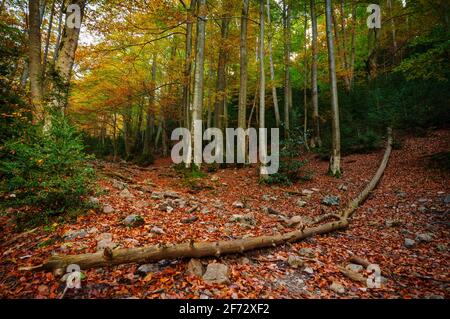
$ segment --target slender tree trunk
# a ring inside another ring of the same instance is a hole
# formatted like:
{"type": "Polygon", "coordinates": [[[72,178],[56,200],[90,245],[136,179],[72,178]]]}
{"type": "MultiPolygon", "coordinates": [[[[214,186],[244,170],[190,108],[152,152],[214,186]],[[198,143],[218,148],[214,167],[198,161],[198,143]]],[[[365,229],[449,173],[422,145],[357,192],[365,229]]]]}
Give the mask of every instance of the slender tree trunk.
{"type": "Polygon", "coordinates": [[[197,29],[197,44],[195,65],[194,80],[193,105],[192,106],[192,119],[191,128],[193,141],[192,145],[193,145],[194,162],[199,168],[202,160],[202,145],[195,142],[195,133],[201,130],[197,127],[202,121],[203,98],[204,78],[204,60],[205,38],[205,18],[204,16],[206,8],[206,0],[198,0],[199,6],[197,29]]]}
{"type": "Polygon", "coordinates": [[[308,75],[308,70],[309,68],[308,64],[307,51],[307,31],[308,27],[307,8],[307,3],[305,0],[304,7],[304,61],[305,65],[304,72],[304,107],[304,121],[303,125],[304,129],[303,133],[305,145],[307,149],[309,149],[307,137],[308,112],[307,101],[307,97],[308,75]]]}
{"type": "Polygon", "coordinates": [[[326,23],[328,51],[329,72],[331,88],[331,103],[332,125],[332,148],[329,171],[332,176],[341,176],[340,159],[340,132],[339,113],[338,98],[337,85],[335,61],[334,50],[334,44],[332,26],[332,7],[331,0],[326,0],[326,23]]]}
{"type": "Polygon", "coordinates": [[[292,107],[292,93],[290,75],[290,61],[291,39],[291,24],[290,20],[291,10],[291,4],[289,0],[283,0],[283,17],[284,21],[283,25],[284,33],[284,62],[285,66],[284,87],[284,117],[285,135],[288,136],[290,127],[290,111],[292,107]]]}
{"type": "Polygon", "coordinates": [[[152,63],[151,82],[149,96],[149,104],[147,109],[146,118],[146,127],[144,141],[143,152],[143,156],[146,157],[152,156],[151,142],[153,121],[154,117],[155,98],[155,94],[156,72],[156,59],[157,55],[153,53],[152,63]]]}
{"type": "Polygon", "coordinates": [[[39,0],[29,0],[29,27],[28,34],[29,38],[28,49],[30,86],[31,100],[33,107],[33,121],[43,121],[45,117],[43,105],[42,75],[41,52],[41,46],[40,13],[39,0]]]}
{"type": "MultiPolygon", "coordinates": [[[[52,31],[53,21],[55,9],[56,0],[53,0],[50,15],[49,23],[47,31],[47,35],[45,44],[44,55],[42,75],[42,78],[45,79],[46,68],[48,59],[48,53],[51,35],[52,31]]],[[[43,88],[45,91],[45,84],[43,88]]]]}
{"type": "Polygon", "coordinates": [[[193,24],[192,20],[194,11],[198,0],[192,0],[190,7],[188,10],[187,15],[186,33],[185,60],[184,78],[183,87],[183,108],[185,116],[185,127],[190,129],[190,91],[191,81],[192,59],[192,32],[193,24]]]}
{"type": "Polygon", "coordinates": [[[354,78],[355,59],[356,55],[356,29],[357,25],[356,14],[357,14],[356,7],[356,1],[352,0],[352,25],[351,46],[351,50],[350,67],[349,65],[350,73],[350,87],[353,88],[354,78]]]}
{"type": "Polygon", "coordinates": [[[61,40],[62,30],[62,25],[64,12],[65,0],[62,0],[60,6],[58,19],[57,38],[55,44],[55,49],[53,53],[53,58],[52,65],[54,66],[58,57],[58,51],[61,40]]]}
{"type": "MultiPolygon", "coordinates": [[[[243,0],[242,13],[241,19],[240,34],[240,81],[239,94],[238,117],[238,127],[244,129],[246,128],[246,122],[247,94],[248,70],[247,65],[248,61],[247,50],[247,35],[248,21],[247,21],[249,9],[249,0],[243,0]]],[[[246,149],[247,142],[239,139],[238,143],[240,143],[237,147],[243,154],[247,154],[246,149]]]]}
{"type": "Polygon", "coordinates": [[[260,83],[259,88],[259,128],[260,128],[259,135],[260,160],[262,161],[261,165],[260,176],[261,179],[267,179],[268,176],[264,162],[265,162],[265,158],[261,158],[267,156],[266,140],[266,136],[263,129],[265,129],[265,82],[264,59],[264,33],[265,29],[264,24],[265,24],[264,17],[264,0],[260,0],[260,27],[259,60],[260,83]]]}
{"type": "Polygon", "coordinates": [[[312,110],[313,132],[311,140],[311,147],[321,147],[320,128],[319,117],[318,94],[318,73],[317,75],[318,54],[317,39],[318,35],[317,20],[315,8],[315,0],[310,0],[310,4],[312,28],[312,52],[311,75],[312,99],[312,110]]]}
{"type": "Polygon", "coordinates": [[[228,38],[229,28],[229,24],[230,20],[226,13],[222,16],[221,27],[221,44],[219,49],[219,53],[217,75],[217,84],[216,91],[217,95],[214,108],[215,118],[214,120],[216,128],[223,129],[224,127],[224,109],[226,101],[225,97],[226,83],[226,75],[227,53],[226,42],[228,38]]]}
{"type": "Polygon", "coordinates": [[[395,20],[393,16],[392,9],[392,0],[387,0],[387,4],[390,18],[391,22],[392,44],[393,42],[393,54],[392,56],[393,62],[395,65],[396,60],[397,50],[398,45],[397,47],[396,31],[395,20]]]}
{"type": "MultiPolygon", "coordinates": [[[[64,110],[67,104],[71,75],[79,38],[80,28],[76,27],[72,28],[65,23],[58,51],[58,57],[56,61],[53,88],[58,98],[54,100],[54,105],[64,110]]],[[[81,21],[84,14],[84,10],[87,0],[73,0],[69,3],[80,6],[81,21]]]]}
{"type": "Polygon", "coordinates": [[[280,125],[280,117],[278,101],[276,86],[275,81],[275,75],[273,58],[272,49],[272,40],[271,25],[270,4],[270,0],[267,0],[267,13],[269,29],[268,30],[268,37],[267,35],[268,41],[268,47],[270,66],[270,75],[271,79],[272,93],[274,108],[276,124],[277,127],[281,126],[280,125]]]}

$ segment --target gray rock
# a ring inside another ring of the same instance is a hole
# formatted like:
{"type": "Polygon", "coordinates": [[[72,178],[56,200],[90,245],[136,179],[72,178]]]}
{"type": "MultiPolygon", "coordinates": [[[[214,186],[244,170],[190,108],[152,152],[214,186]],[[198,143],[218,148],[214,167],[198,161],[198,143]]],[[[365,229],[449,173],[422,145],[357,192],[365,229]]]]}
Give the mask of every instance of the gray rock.
{"type": "Polygon", "coordinates": [[[437,245],[437,247],[438,251],[442,252],[446,252],[448,250],[446,245],[442,244],[441,244],[437,245]]]}
{"type": "Polygon", "coordinates": [[[303,191],[302,189],[302,194],[308,196],[308,197],[312,195],[314,193],[313,191],[308,189],[304,189],[303,191]]]}
{"type": "Polygon", "coordinates": [[[424,203],[428,202],[428,199],[424,198],[419,198],[418,201],[420,203],[424,203]]]}
{"type": "Polygon", "coordinates": [[[162,192],[158,192],[154,191],[153,193],[152,191],[151,198],[154,199],[162,199],[164,198],[164,194],[162,192]]]}
{"type": "Polygon", "coordinates": [[[96,206],[100,204],[100,202],[98,198],[94,197],[90,196],[92,197],[89,197],[89,203],[96,206]]]}
{"type": "Polygon", "coordinates": [[[443,199],[445,200],[443,200],[445,204],[450,204],[450,195],[448,195],[443,199]]]}
{"type": "Polygon", "coordinates": [[[338,294],[344,294],[346,290],[345,291],[345,287],[341,284],[337,282],[333,282],[330,286],[329,289],[338,294]]]}
{"type": "Polygon", "coordinates": [[[315,272],[314,271],[311,267],[306,267],[302,270],[305,272],[311,275],[315,272]]]}
{"type": "Polygon", "coordinates": [[[127,186],[127,184],[123,182],[117,180],[113,180],[113,182],[112,186],[117,189],[120,190],[122,190],[126,188],[127,186]]]}
{"type": "Polygon", "coordinates": [[[165,231],[162,229],[156,226],[155,226],[153,227],[152,227],[150,231],[151,233],[160,235],[165,234],[165,231]]]}
{"type": "Polygon", "coordinates": [[[109,214],[107,213],[112,213],[114,212],[114,208],[113,207],[109,205],[105,205],[103,208],[103,212],[109,214]]]}
{"type": "Polygon", "coordinates": [[[287,260],[287,263],[293,268],[295,268],[302,267],[304,264],[303,260],[299,257],[298,256],[290,255],[287,260]]]}
{"type": "Polygon", "coordinates": [[[343,191],[347,191],[348,189],[348,187],[344,184],[340,184],[338,187],[339,190],[343,191]]]}
{"type": "MultiPolygon", "coordinates": [[[[117,244],[113,243],[110,238],[105,238],[107,239],[102,239],[97,242],[97,245],[96,250],[99,251],[103,250],[107,248],[113,249],[117,247],[117,244]]],[[[111,235],[110,233],[109,235],[111,235]]]]}
{"type": "Polygon", "coordinates": [[[416,243],[415,241],[409,238],[405,238],[404,243],[405,247],[409,248],[413,247],[416,243]]]}
{"type": "Polygon", "coordinates": [[[87,236],[88,234],[88,232],[84,229],[80,229],[82,230],[72,230],[66,231],[63,235],[64,240],[68,241],[77,238],[83,238],[87,236]]]}
{"type": "Polygon", "coordinates": [[[123,220],[123,224],[126,226],[129,226],[134,227],[139,226],[144,224],[144,220],[141,216],[133,214],[128,216],[123,220]]]}
{"type": "Polygon", "coordinates": [[[387,219],[385,222],[386,227],[390,227],[388,228],[400,226],[403,223],[399,220],[387,219]]]}
{"type": "Polygon", "coordinates": [[[192,275],[200,277],[202,277],[204,273],[204,268],[200,260],[192,258],[188,263],[187,268],[187,273],[188,275],[192,275]]]}
{"type": "Polygon", "coordinates": [[[315,250],[311,248],[302,248],[298,250],[298,253],[302,256],[308,258],[314,258],[315,256],[315,250]]]}
{"type": "Polygon", "coordinates": [[[131,192],[126,188],[122,190],[119,194],[120,197],[130,199],[134,198],[134,196],[135,195],[131,194],[131,192]]]}
{"type": "Polygon", "coordinates": [[[189,224],[194,222],[198,220],[198,217],[196,216],[192,216],[181,220],[181,222],[185,224],[189,224]]]}
{"type": "Polygon", "coordinates": [[[433,240],[434,236],[432,233],[420,233],[422,234],[417,234],[416,239],[417,241],[422,242],[431,242],[433,240]]]}
{"type": "Polygon", "coordinates": [[[240,201],[236,201],[233,203],[233,207],[240,208],[244,208],[244,204],[240,201]]]}
{"type": "Polygon", "coordinates": [[[299,198],[296,202],[296,205],[299,207],[303,207],[307,205],[307,202],[300,199],[299,198]]]}
{"type": "Polygon", "coordinates": [[[340,204],[340,198],[336,196],[327,196],[322,199],[321,203],[328,206],[339,206],[340,204]]]}
{"type": "Polygon", "coordinates": [[[359,273],[360,272],[365,268],[361,265],[351,263],[349,264],[345,267],[348,270],[359,273]]]}
{"type": "Polygon", "coordinates": [[[253,226],[256,225],[256,220],[254,216],[250,214],[242,215],[235,214],[228,220],[231,222],[235,222],[239,223],[253,226]]]}
{"type": "Polygon", "coordinates": [[[203,281],[204,279],[207,283],[218,284],[225,284],[230,282],[229,277],[229,273],[228,266],[218,263],[210,263],[207,267],[206,271],[203,276],[203,281]]]}
{"type": "Polygon", "coordinates": [[[158,264],[156,263],[154,264],[146,264],[140,265],[138,269],[137,268],[137,273],[144,275],[148,274],[149,273],[156,273],[160,271],[160,268],[158,264]]]}
{"type": "Polygon", "coordinates": [[[168,191],[163,193],[164,197],[169,198],[175,199],[179,199],[181,196],[176,192],[170,191],[168,191]]]}

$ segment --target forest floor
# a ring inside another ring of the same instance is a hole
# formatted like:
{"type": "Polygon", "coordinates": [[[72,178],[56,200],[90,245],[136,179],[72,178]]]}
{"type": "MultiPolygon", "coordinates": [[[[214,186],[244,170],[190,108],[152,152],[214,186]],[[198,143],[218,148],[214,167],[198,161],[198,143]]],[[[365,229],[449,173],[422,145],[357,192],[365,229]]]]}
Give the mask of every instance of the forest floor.
{"type": "MultiPolygon", "coordinates": [[[[356,212],[347,230],[313,237],[307,240],[274,248],[201,260],[204,266],[214,261],[227,265],[229,270],[229,282],[221,284],[208,283],[200,277],[187,273],[189,259],[168,260],[141,267],[136,264],[85,270],[81,289],[67,291],[63,298],[449,298],[449,196],[450,192],[449,173],[429,167],[427,156],[450,148],[450,131],[440,130],[421,138],[415,137],[407,138],[400,150],[393,150],[388,166],[380,183],[367,200],[356,212]],[[379,265],[384,280],[381,288],[368,288],[365,284],[353,281],[339,272],[338,265],[346,266],[351,253],[379,265]],[[305,264],[295,269],[288,261],[288,256],[300,256],[305,264]]],[[[343,178],[336,179],[326,175],[328,163],[311,156],[305,169],[313,172],[313,179],[290,186],[268,186],[259,184],[257,167],[219,169],[198,180],[202,187],[196,188],[175,170],[168,159],[160,160],[146,170],[132,165],[98,162],[99,172],[105,172],[104,177],[98,180],[103,194],[98,197],[100,208],[80,217],[74,222],[41,227],[20,237],[15,233],[8,214],[0,218],[0,227],[2,234],[0,274],[0,298],[61,298],[66,284],[48,272],[19,271],[18,267],[40,264],[53,254],[75,254],[95,252],[101,242],[120,247],[141,247],[160,243],[169,244],[191,241],[215,241],[286,232],[294,229],[267,212],[267,206],[286,215],[314,216],[342,208],[361,191],[375,173],[383,154],[381,150],[375,153],[351,155],[343,158],[343,178]],[[123,226],[123,220],[131,214],[141,215],[144,223],[135,227],[123,226]],[[340,206],[327,207],[320,202],[328,195],[340,196],[340,206]],[[240,223],[232,220],[235,213],[249,217],[240,223]],[[125,186],[119,176],[132,182],[125,186]],[[113,180],[110,172],[120,173],[113,180]]]]}

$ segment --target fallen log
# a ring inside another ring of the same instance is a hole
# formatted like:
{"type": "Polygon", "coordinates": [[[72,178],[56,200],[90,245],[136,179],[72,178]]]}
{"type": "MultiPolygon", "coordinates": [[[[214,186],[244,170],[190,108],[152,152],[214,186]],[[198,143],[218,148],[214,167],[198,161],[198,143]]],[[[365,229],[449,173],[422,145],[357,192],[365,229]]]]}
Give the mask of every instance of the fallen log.
{"type": "Polygon", "coordinates": [[[340,215],[340,220],[312,227],[305,228],[281,234],[270,236],[263,236],[227,241],[205,242],[193,242],[171,245],[156,245],[148,247],[144,247],[125,249],[118,249],[86,254],[61,256],[57,255],[53,256],[45,263],[37,266],[18,268],[21,270],[27,270],[42,271],[40,270],[52,271],[56,273],[63,273],[67,266],[73,264],[77,265],[82,269],[110,266],[129,263],[145,263],[158,261],[164,259],[187,258],[196,258],[212,256],[219,256],[228,254],[241,253],[252,250],[278,246],[283,244],[296,242],[316,235],[329,233],[338,230],[346,229],[349,225],[348,219],[376,186],[380,179],[387,165],[392,148],[391,128],[388,128],[388,138],[386,150],[381,163],[376,173],[372,179],[362,192],[354,199],[340,215]]]}

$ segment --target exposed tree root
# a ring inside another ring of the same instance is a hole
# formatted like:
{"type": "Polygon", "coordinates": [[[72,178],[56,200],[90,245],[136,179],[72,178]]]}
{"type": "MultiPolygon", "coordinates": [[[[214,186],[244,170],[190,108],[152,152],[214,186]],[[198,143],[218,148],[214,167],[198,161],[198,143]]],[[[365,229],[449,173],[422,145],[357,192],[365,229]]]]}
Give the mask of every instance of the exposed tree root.
{"type": "MultiPolygon", "coordinates": [[[[389,127],[387,145],[385,153],[381,163],[376,173],[370,182],[358,196],[350,202],[346,209],[339,214],[339,220],[312,227],[301,229],[283,234],[279,234],[271,236],[264,236],[235,240],[211,242],[194,242],[171,245],[157,245],[146,247],[125,249],[105,250],[101,252],[77,255],[53,256],[45,263],[41,265],[32,267],[24,267],[20,270],[44,270],[58,272],[63,272],[69,264],[77,264],[82,269],[110,266],[129,263],[145,263],[158,261],[164,259],[172,259],[186,257],[198,258],[212,256],[219,256],[228,254],[241,253],[252,250],[271,247],[275,247],[287,243],[296,242],[313,236],[319,234],[324,234],[339,230],[346,229],[349,224],[348,219],[376,186],[380,179],[387,165],[392,148],[392,144],[391,129],[389,127]]],[[[323,217],[316,218],[315,222],[322,221],[329,218],[334,218],[337,216],[332,214],[328,214],[323,217]]],[[[340,270],[345,274],[348,275],[347,269],[340,270]]]]}

